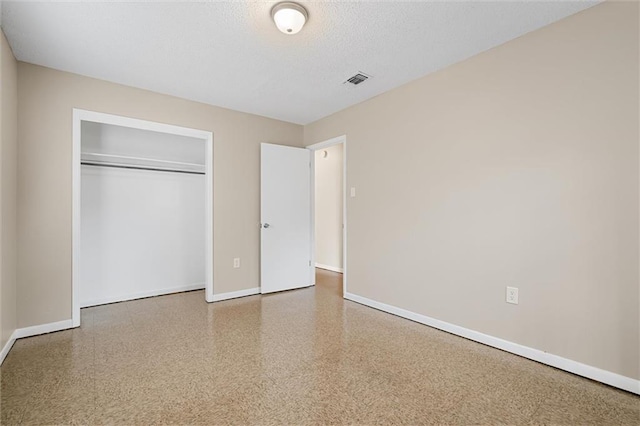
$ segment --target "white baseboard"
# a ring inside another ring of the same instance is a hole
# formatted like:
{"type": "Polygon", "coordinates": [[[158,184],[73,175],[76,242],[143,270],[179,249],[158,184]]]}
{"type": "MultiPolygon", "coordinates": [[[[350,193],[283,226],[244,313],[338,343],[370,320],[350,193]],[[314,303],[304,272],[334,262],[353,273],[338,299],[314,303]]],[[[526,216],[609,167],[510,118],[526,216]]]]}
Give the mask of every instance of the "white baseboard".
{"type": "Polygon", "coordinates": [[[618,388],[640,395],[640,380],[627,377],[542,351],[488,335],[469,329],[406,310],[369,299],[350,293],[345,293],[344,298],[373,308],[411,320],[496,348],[575,374],[618,388]]]}
{"type": "Polygon", "coordinates": [[[90,300],[81,302],[81,308],[83,308],[106,304],[127,301],[144,298],[164,295],[181,292],[203,289],[205,288],[205,282],[177,287],[160,290],[156,290],[134,293],[126,295],[122,295],[111,297],[90,300]]]}
{"type": "Polygon", "coordinates": [[[339,273],[343,273],[343,268],[339,268],[331,266],[318,263],[317,264],[316,262],[315,267],[318,268],[335,272],[339,273]]]}
{"type": "Polygon", "coordinates": [[[67,320],[50,323],[28,327],[22,328],[15,330],[14,335],[16,339],[28,337],[58,331],[74,328],[73,324],[71,319],[67,320]]]}
{"type": "Polygon", "coordinates": [[[1,366],[12,347],[16,340],[15,333],[16,335],[15,331],[14,331],[0,352],[0,366],[1,366]]]}
{"type": "Polygon", "coordinates": [[[10,338],[0,352],[0,365],[2,364],[17,339],[29,337],[52,332],[74,328],[71,319],[62,321],[17,329],[12,334],[10,338]]]}
{"type": "Polygon", "coordinates": [[[248,296],[255,295],[260,293],[260,287],[255,287],[257,288],[253,288],[232,292],[222,293],[213,295],[213,302],[221,301],[236,298],[248,296]]]}

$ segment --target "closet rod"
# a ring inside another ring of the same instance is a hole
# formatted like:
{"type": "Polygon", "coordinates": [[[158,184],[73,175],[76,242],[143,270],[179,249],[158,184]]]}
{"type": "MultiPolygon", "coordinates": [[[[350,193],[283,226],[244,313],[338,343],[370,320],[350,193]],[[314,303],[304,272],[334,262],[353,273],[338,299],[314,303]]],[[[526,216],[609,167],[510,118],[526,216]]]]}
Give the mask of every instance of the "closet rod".
{"type": "Polygon", "coordinates": [[[102,167],[116,168],[129,169],[141,170],[156,171],[178,173],[191,174],[195,174],[204,175],[205,172],[194,171],[182,170],[166,169],[150,167],[140,166],[124,165],[103,163],[83,161],[81,161],[81,165],[95,166],[102,167]]]}

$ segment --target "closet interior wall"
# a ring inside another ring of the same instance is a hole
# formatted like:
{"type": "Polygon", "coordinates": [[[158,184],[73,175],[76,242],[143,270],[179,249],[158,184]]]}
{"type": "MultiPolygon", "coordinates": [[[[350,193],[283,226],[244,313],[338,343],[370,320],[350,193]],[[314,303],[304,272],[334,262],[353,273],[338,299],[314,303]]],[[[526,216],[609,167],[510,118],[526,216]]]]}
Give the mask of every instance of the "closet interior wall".
{"type": "Polygon", "coordinates": [[[80,306],[84,307],[163,294],[205,288],[205,140],[107,124],[82,121],[81,186],[81,243],[80,306]]]}

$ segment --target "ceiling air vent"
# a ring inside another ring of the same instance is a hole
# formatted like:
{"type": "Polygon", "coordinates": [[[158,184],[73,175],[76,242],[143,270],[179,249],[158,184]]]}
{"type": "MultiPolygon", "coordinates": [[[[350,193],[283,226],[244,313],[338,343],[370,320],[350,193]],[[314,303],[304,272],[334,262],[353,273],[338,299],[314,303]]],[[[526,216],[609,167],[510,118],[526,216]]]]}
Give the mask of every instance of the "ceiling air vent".
{"type": "Polygon", "coordinates": [[[369,76],[364,74],[364,73],[359,72],[345,81],[343,84],[345,84],[349,83],[355,85],[357,85],[365,81],[369,78],[371,78],[369,76]]]}

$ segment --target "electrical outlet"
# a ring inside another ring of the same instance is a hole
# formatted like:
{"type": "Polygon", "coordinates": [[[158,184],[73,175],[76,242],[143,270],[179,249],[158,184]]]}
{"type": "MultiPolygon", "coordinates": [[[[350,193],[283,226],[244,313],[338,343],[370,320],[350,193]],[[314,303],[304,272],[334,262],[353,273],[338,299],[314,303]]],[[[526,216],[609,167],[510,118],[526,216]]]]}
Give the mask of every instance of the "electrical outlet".
{"type": "Polygon", "coordinates": [[[518,304],[518,288],[512,287],[506,287],[506,302],[509,303],[514,304],[518,304]]]}
{"type": "Polygon", "coordinates": [[[233,267],[236,268],[240,268],[240,258],[234,258],[233,261],[233,267]]]}

